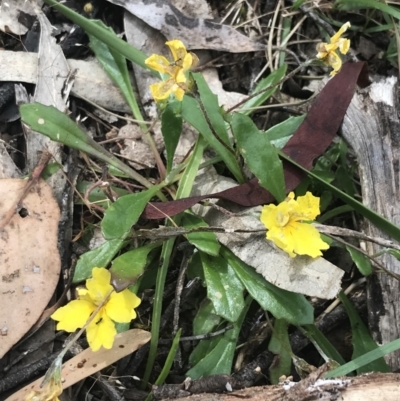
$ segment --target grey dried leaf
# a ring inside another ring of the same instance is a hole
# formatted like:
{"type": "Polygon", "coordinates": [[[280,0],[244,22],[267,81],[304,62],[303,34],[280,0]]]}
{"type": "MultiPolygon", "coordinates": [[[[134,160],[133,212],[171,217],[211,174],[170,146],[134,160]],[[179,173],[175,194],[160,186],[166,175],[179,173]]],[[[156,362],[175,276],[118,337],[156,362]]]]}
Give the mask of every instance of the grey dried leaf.
{"type": "Polygon", "coordinates": [[[142,20],[155,29],[159,30],[168,40],[180,39],[188,49],[208,49],[236,53],[250,52],[264,50],[265,46],[260,43],[252,41],[246,36],[240,33],[230,26],[219,24],[207,19],[189,17],[165,0],[107,0],[112,3],[121,6],[134,15],[142,20]]]}

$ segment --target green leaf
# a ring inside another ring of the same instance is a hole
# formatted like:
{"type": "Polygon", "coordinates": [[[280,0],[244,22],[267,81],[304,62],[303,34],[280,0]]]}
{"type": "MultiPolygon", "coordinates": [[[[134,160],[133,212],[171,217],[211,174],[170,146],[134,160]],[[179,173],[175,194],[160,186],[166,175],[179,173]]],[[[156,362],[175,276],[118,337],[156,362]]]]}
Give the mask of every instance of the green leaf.
{"type": "Polygon", "coordinates": [[[353,261],[362,275],[367,276],[371,275],[373,271],[371,263],[368,257],[367,257],[363,254],[357,250],[349,246],[345,246],[350,255],[353,261]]]}
{"type": "Polygon", "coordinates": [[[381,346],[376,349],[372,350],[353,360],[333,370],[326,373],[324,377],[327,378],[338,377],[346,375],[353,371],[373,362],[380,358],[381,358],[390,353],[396,351],[400,349],[400,339],[397,339],[389,343],[381,346]]]}
{"type": "Polygon", "coordinates": [[[202,74],[200,73],[191,73],[196,83],[197,87],[200,97],[200,105],[204,114],[211,125],[213,129],[219,140],[223,142],[227,148],[229,148],[233,153],[233,148],[230,142],[227,129],[226,123],[221,113],[220,107],[218,103],[218,98],[210,89],[202,74]]]}
{"type": "Polygon", "coordinates": [[[105,238],[109,240],[114,239],[121,239],[126,238],[131,228],[138,220],[147,204],[151,199],[159,190],[163,186],[159,185],[138,193],[122,196],[107,209],[101,224],[103,234],[105,238]]]}
{"type": "Polygon", "coordinates": [[[35,131],[36,131],[50,138],[51,140],[62,143],[74,149],[82,151],[108,163],[119,169],[146,187],[151,187],[151,184],[139,174],[107,151],[80,129],[76,123],[72,121],[69,117],[52,106],[47,106],[37,103],[25,104],[20,106],[21,120],[35,131]]]}
{"type": "Polygon", "coordinates": [[[278,384],[280,381],[280,377],[284,375],[287,376],[291,373],[291,364],[292,360],[291,355],[291,347],[289,339],[288,332],[287,322],[283,319],[276,319],[271,339],[268,346],[268,350],[278,356],[274,358],[274,363],[270,366],[269,371],[269,377],[272,384],[278,384]]]}
{"type": "Polygon", "coordinates": [[[179,342],[181,335],[182,329],[179,329],[175,336],[170,349],[166,360],[163,368],[159,376],[155,381],[155,385],[158,386],[162,385],[165,381],[170,371],[179,347],[179,342]]]}
{"type": "Polygon", "coordinates": [[[187,272],[187,276],[189,280],[194,280],[192,279],[200,278],[203,282],[205,281],[204,276],[204,272],[199,252],[195,252],[191,258],[188,267],[187,272]]]}
{"type": "Polygon", "coordinates": [[[247,265],[233,254],[228,248],[221,246],[220,254],[229,264],[235,271],[237,275],[249,293],[260,305],[263,309],[269,311],[276,319],[283,319],[295,325],[311,324],[314,320],[313,315],[313,308],[303,295],[287,291],[279,288],[268,282],[251,267],[247,265]]]}
{"type": "Polygon", "coordinates": [[[318,223],[322,224],[329,220],[330,219],[344,213],[350,212],[354,210],[352,206],[347,205],[343,205],[332,209],[323,214],[317,218],[318,223]]]}
{"type": "Polygon", "coordinates": [[[347,10],[352,9],[372,8],[381,11],[390,15],[395,18],[400,20],[400,10],[397,9],[379,1],[373,0],[353,0],[355,1],[347,0],[337,0],[335,4],[339,9],[347,10]]]}
{"type": "MultiPolygon", "coordinates": [[[[233,358],[235,353],[237,340],[245,317],[252,300],[251,297],[247,297],[244,307],[237,322],[233,324],[233,329],[226,331],[221,338],[217,337],[210,340],[202,340],[195,349],[193,353],[195,353],[197,357],[197,362],[186,374],[186,376],[196,379],[215,374],[230,374],[232,366],[233,358]],[[201,355],[206,355],[201,359],[201,355]]],[[[193,363],[195,359],[191,357],[190,360],[193,363]]]]}
{"type": "Polygon", "coordinates": [[[147,258],[150,251],[162,244],[160,243],[153,243],[124,253],[113,260],[110,270],[111,276],[111,283],[117,292],[119,292],[136,283],[138,279],[143,273],[147,263],[147,258]]]}
{"type": "MultiPolygon", "coordinates": [[[[220,245],[214,232],[195,232],[193,233],[187,234],[188,241],[198,249],[212,256],[219,256],[220,245]]],[[[182,215],[181,226],[190,229],[198,227],[208,227],[208,224],[204,222],[204,220],[199,217],[187,212],[182,215]]]]}
{"type": "Polygon", "coordinates": [[[313,343],[317,345],[328,358],[335,361],[340,364],[344,364],[346,362],[337,350],[324,335],[318,328],[315,324],[309,324],[301,327],[306,335],[313,343]]]}
{"type": "Polygon", "coordinates": [[[45,0],[45,2],[85,30],[88,34],[92,35],[131,61],[135,63],[155,76],[159,76],[159,74],[147,67],[144,62],[147,57],[144,53],[130,45],[115,34],[103,28],[92,20],[85,18],[76,12],[54,0],[45,0]]]}
{"type": "Polygon", "coordinates": [[[182,103],[178,101],[172,101],[174,102],[169,102],[167,106],[164,110],[161,117],[161,129],[164,140],[167,158],[167,172],[169,173],[172,168],[174,155],[177,147],[182,130],[182,120],[181,111],[182,103]]]}
{"type": "Polygon", "coordinates": [[[394,256],[397,260],[400,260],[400,251],[395,249],[387,249],[387,251],[390,255],[394,256]]]}
{"type": "Polygon", "coordinates": [[[250,99],[242,105],[239,111],[240,113],[245,115],[249,115],[255,111],[254,109],[263,104],[267,99],[273,95],[275,91],[280,87],[276,84],[284,78],[287,69],[287,65],[285,64],[273,72],[267,77],[262,79],[257,85],[250,95],[256,93],[265,89],[273,85],[275,85],[271,88],[250,99]],[[251,109],[253,110],[245,110],[247,109],[251,109]]]}
{"type": "Polygon", "coordinates": [[[106,267],[120,250],[124,244],[124,239],[112,239],[114,240],[107,241],[98,247],[92,250],[87,252],[81,256],[78,260],[75,270],[73,280],[74,283],[77,283],[89,278],[92,276],[92,269],[95,267],[106,267]]]}
{"type": "Polygon", "coordinates": [[[207,288],[207,295],[213,304],[215,311],[215,313],[231,322],[237,321],[244,306],[243,290],[244,288],[241,282],[237,277],[234,270],[229,265],[222,257],[211,257],[204,253],[200,252],[207,288]]]}
{"type": "MultiPolygon", "coordinates": [[[[371,351],[379,348],[375,341],[373,339],[368,329],[362,321],[354,307],[343,292],[341,292],[338,297],[345,307],[350,320],[352,331],[353,354],[352,359],[358,358],[371,351]]],[[[360,374],[370,372],[390,372],[391,370],[382,357],[357,368],[357,373],[360,374]]]]}
{"type": "MultiPolygon", "coordinates": [[[[224,336],[222,334],[217,336],[216,336],[206,340],[201,340],[195,347],[191,353],[189,357],[189,364],[195,368],[194,374],[196,374],[196,365],[200,363],[204,358],[210,354],[214,355],[213,358],[216,364],[219,359],[222,353],[222,349],[215,349],[224,336]]],[[[207,366],[203,366],[202,368],[207,375],[207,366]]],[[[190,370],[186,374],[188,377],[190,370]]],[[[209,366],[208,369],[212,369],[209,366]]]]}
{"type": "Polygon", "coordinates": [[[283,171],[283,166],[276,149],[270,142],[266,135],[261,133],[250,118],[240,113],[234,113],[231,123],[233,134],[237,142],[239,150],[245,160],[247,165],[254,175],[258,178],[260,185],[270,191],[278,202],[282,202],[286,196],[286,189],[283,171]]]}
{"type": "Polygon", "coordinates": [[[193,321],[193,335],[207,334],[211,332],[220,324],[222,320],[220,316],[216,314],[214,307],[211,301],[207,298],[202,302],[198,311],[193,321]]]}
{"type": "MultiPolygon", "coordinates": [[[[120,89],[128,103],[133,113],[134,117],[140,121],[143,119],[133,90],[127,65],[126,59],[122,54],[106,45],[104,42],[92,35],[89,35],[90,42],[90,46],[105,71],[120,89]]],[[[92,22],[110,33],[114,34],[113,30],[109,27],[108,27],[101,21],[96,20],[92,22]]],[[[146,124],[138,122],[144,133],[147,129],[146,124]]]]}
{"type": "Polygon", "coordinates": [[[225,163],[238,182],[243,184],[244,180],[243,175],[235,155],[229,144],[229,146],[214,134],[202,110],[200,103],[195,99],[185,95],[182,105],[182,118],[195,128],[214,150],[215,150],[225,163]]]}
{"type": "Polygon", "coordinates": [[[267,137],[272,145],[279,149],[282,149],[288,141],[293,135],[304,120],[307,115],[302,115],[304,116],[291,117],[284,121],[275,125],[269,129],[264,133],[267,137]]]}

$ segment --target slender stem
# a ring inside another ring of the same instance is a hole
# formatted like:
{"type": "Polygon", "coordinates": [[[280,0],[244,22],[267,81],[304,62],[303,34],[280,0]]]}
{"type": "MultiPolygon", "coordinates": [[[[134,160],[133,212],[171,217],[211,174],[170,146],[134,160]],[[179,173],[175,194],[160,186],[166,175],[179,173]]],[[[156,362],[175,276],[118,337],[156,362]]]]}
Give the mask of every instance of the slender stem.
{"type": "Polygon", "coordinates": [[[292,71],[287,75],[277,82],[255,93],[254,93],[235,105],[228,109],[226,113],[230,113],[237,108],[241,106],[253,98],[275,87],[280,85],[292,77],[298,72],[302,69],[311,64],[311,63],[316,60],[312,59],[308,60],[302,64],[292,71]]]}

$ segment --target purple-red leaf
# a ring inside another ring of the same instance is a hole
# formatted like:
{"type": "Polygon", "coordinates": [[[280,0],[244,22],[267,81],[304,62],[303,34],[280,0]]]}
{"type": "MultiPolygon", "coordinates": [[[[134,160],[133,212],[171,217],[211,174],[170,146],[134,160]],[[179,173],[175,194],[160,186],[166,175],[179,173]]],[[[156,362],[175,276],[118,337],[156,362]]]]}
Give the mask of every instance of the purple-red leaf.
{"type": "MultiPolygon", "coordinates": [[[[363,72],[364,62],[344,64],[339,74],[332,78],[321,91],[313,103],[305,119],[298,129],[282,150],[288,156],[297,163],[310,171],[315,159],[324,153],[337,133],[354,93],[358,81],[360,78],[360,86],[365,87],[365,76],[363,72]]],[[[254,178],[245,184],[217,193],[191,197],[169,202],[153,202],[148,204],[141,217],[148,219],[159,219],[175,215],[191,207],[202,200],[210,198],[224,199],[248,207],[274,202],[273,196],[258,184],[258,179],[254,178]]],[[[299,184],[304,177],[304,173],[291,164],[284,162],[284,170],[286,191],[290,192],[299,184]]]]}

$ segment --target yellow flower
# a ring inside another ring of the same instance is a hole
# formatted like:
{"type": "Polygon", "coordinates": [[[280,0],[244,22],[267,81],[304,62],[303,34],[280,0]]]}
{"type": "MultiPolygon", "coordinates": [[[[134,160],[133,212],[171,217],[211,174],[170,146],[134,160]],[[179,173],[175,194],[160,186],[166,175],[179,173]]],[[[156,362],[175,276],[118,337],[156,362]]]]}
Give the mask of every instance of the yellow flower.
{"type": "Polygon", "coordinates": [[[134,294],[127,289],[123,290],[122,292],[116,293],[110,283],[111,275],[107,269],[103,268],[94,268],[92,272],[92,278],[86,281],[86,289],[78,289],[79,299],[69,302],[66,306],[59,308],[56,312],[51,315],[52,319],[58,321],[57,330],[64,330],[68,332],[73,332],[79,328],[83,327],[92,313],[96,310],[98,306],[104,303],[94,318],[89,324],[86,329],[88,342],[91,349],[95,351],[99,350],[102,346],[107,349],[111,349],[114,341],[114,338],[117,333],[115,327],[114,322],[123,323],[127,323],[136,318],[136,312],[133,310],[140,304],[141,300],[134,294]],[[108,299],[105,301],[111,290],[112,292],[108,299]]]}
{"type": "Polygon", "coordinates": [[[319,198],[314,196],[308,191],[305,196],[300,196],[294,201],[294,194],[292,191],[288,196],[285,201],[277,205],[270,204],[263,207],[261,214],[261,222],[265,225],[268,230],[266,237],[287,253],[292,257],[299,255],[308,255],[312,257],[322,256],[321,250],[325,250],[329,248],[328,244],[321,240],[318,230],[313,226],[303,221],[313,221],[320,214],[319,205],[319,198]]]}
{"type": "Polygon", "coordinates": [[[342,64],[341,58],[337,52],[337,48],[343,54],[347,54],[350,47],[350,40],[342,38],[341,37],[347,29],[351,26],[349,21],[343,25],[335,35],[330,38],[330,43],[318,43],[317,48],[318,53],[316,57],[322,60],[326,65],[330,66],[334,69],[330,74],[331,76],[335,75],[340,71],[342,64]]]}
{"type": "Polygon", "coordinates": [[[62,359],[57,359],[53,363],[46,373],[44,381],[41,385],[42,389],[39,391],[32,390],[25,398],[25,401],[59,401],[58,397],[63,391],[61,380],[61,371],[62,359]]]}
{"type": "Polygon", "coordinates": [[[164,56],[154,54],[145,60],[145,64],[152,69],[169,76],[167,80],[149,86],[155,101],[167,99],[172,92],[178,100],[182,101],[185,92],[188,88],[186,72],[191,68],[195,67],[198,63],[198,59],[196,55],[190,52],[188,53],[183,43],[179,40],[172,40],[165,43],[170,49],[174,60],[171,64],[164,56]]]}

